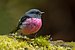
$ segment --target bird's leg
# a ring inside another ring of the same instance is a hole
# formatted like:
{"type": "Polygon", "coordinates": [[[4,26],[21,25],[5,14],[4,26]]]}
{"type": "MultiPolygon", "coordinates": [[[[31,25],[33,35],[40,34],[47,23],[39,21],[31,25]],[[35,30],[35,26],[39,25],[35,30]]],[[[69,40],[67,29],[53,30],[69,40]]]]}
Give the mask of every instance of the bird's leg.
{"type": "Polygon", "coordinates": [[[52,41],[52,37],[50,37],[50,41],[52,41]]]}
{"type": "Polygon", "coordinates": [[[29,35],[26,36],[32,39],[37,37],[37,33],[29,35]]]}
{"type": "Polygon", "coordinates": [[[37,33],[35,33],[34,36],[35,39],[37,37],[37,33]]]}
{"type": "Polygon", "coordinates": [[[49,40],[52,41],[53,37],[52,39],[52,35],[51,34],[49,40]]]}

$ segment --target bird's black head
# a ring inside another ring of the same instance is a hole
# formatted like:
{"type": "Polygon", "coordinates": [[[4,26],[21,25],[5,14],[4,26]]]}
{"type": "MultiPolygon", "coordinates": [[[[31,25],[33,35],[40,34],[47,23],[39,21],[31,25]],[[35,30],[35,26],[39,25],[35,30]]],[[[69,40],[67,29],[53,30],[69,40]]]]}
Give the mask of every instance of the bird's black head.
{"type": "Polygon", "coordinates": [[[32,9],[30,10],[25,13],[25,14],[31,17],[37,18],[41,18],[41,16],[44,12],[39,11],[41,10],[36,9],[32,9]]]}

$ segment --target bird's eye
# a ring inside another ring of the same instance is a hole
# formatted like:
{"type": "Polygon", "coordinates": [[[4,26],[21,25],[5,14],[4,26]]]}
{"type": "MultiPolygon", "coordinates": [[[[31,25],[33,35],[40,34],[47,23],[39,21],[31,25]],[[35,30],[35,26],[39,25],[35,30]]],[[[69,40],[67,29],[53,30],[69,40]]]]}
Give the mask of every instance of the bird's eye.
{"type": "Polygon", "coordinates": [[[39,12],[30,12],[30,14],[39,14],[39,12]]]}
{"type": "Polygon", "coordinates": [[[30,12],[30,14],[34,14],[36,12],[30,12]]]}
{"type": "Polygon", "coordinates": [[[39,14],[39,12],[36,12],[36,14],[39,14]]]}

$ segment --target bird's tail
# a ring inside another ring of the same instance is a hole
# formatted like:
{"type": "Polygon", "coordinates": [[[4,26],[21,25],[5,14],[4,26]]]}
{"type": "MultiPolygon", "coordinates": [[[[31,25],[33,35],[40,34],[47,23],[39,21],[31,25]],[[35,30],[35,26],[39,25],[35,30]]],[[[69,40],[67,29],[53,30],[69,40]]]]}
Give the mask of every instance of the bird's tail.
{"type": "Polygon", "coordinates": [[[16,27],[15,29],[10,32],[11,34],[14,33],[14,34],[21,28],[16,27]]]}

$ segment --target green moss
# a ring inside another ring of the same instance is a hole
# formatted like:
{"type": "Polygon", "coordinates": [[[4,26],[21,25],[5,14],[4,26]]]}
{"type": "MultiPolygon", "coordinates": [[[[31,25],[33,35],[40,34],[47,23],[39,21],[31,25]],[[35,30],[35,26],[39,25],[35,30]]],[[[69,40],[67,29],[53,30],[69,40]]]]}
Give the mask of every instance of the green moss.
{"type": "Polygon", "coordinates": [[[15,37],[11,37],[7,35],[0,35],[0,50],[75,50],[75,42],[65,42],[61,40],[55,41],[50,41],[48,40],[49,36],[42,37],[42,36],[32,39],[27,38],[27,39],[18,38],[17,36],[15,37]]]}

